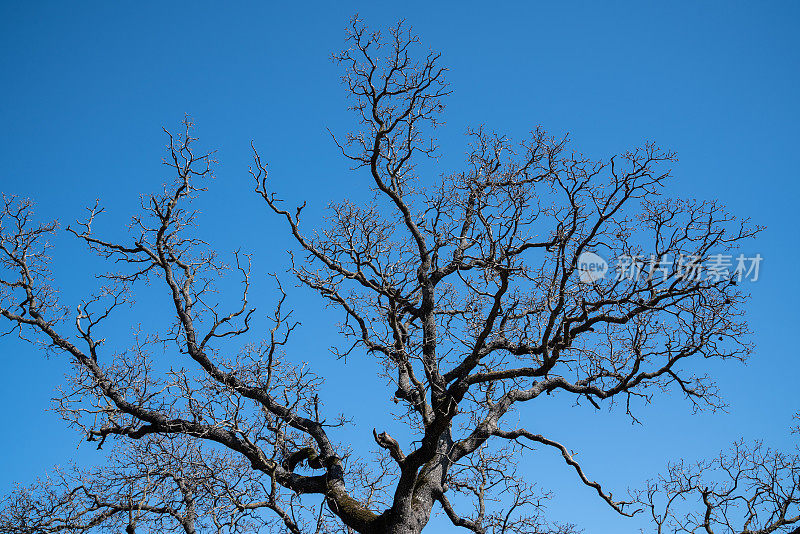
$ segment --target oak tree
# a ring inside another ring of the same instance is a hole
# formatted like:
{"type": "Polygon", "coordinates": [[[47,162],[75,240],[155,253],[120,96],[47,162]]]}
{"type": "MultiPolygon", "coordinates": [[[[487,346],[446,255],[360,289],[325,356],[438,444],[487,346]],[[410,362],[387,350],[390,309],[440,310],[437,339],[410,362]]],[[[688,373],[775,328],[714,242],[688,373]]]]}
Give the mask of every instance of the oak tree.
{"type": "MultiPolygon", "coordinates": [[[[48,266],[48,240],[58,225],[36,222],[29,201],[6,198],[0,216],[0,312],[11,332],[70,362],[70,377],[56,401],[61,416],[100,446],[111,447],[109,466],[93,469],[66,469],[7,498],[0,517],[3,532],[176,531],[187,532],[341,532],[409,534],[423,532],[434,510],[442,510],[455,526],[477,533],[569,533],[575,526],[550,522],[542,511],[549,492],[536,486],[517,465],[532,447],[552,448],[582,483],[619,514],[631,515],[652,505],[646,493],[619,500],[574,457],[568,444],[512,422],[509,414],[526,411],[548,394],[600,406],[616,405],[633,418],[635,406],[664,391],[682,395],[697,409],[720,407],[722,400],[704,368],[710,359],[743,359],[751,350],[743,317],[744,295],[733,279],[690,276],[674,258],[706,259],[712,254],[733,250],[759,230],[727,213],[718,203],[669,199],[664,192],[676,155],[649,143],[601,160],[589,159],[538,127],[519,144],[479,127],[469,132],[469,149],[463,170],[432,177],[420,164],[436,154],[434,127],[439,125],[450,88],[438,53],[426,50],[402,22],[387,32],[370,32],[355,18],[347,33],[346,49],[336,55],[357,123],[353,131],[333,138],[373,195],[366,204],[344,200],[331,206],[324,226],[308,228],[301,220],[304,208],[281,201],[282,177],[272,178],[255,148],[251,171],[255,192],[297,245],[287,260],[295,279],[318,294],[340,320],[341,344],[334,350],[342,368],[368,358],[378,361],[398,422],[413,439],[393,437],[387,429],[354,427],[320,391],[322,381],[342,378],[314,374],[315,361],[293,353],[291,340],[304,316],[319,310],[294,309],[279,283],[270,305],[271,327],[265,332],[250,328],[255,311],[250,292],[250,257],[237,252],[226,266],[212,246],[197,237],[192,203],[212,175],[212,155],[197,149],[189,121],[180,135],[169,134],[167,159],[175,179],[160,193],[145,196],[126,240],[104,238],[100,203],[65,230],[108,263],[111,272],[101,273],[102,291],[71,309],[60,302],[48,266]],[[133,347],[121,347],[101,333],[105,322],[146,283],[166,292],[173,321],[158,332],[139,332],[133,347]],[[652,256],[665,265],[659,274],[582,280],[578,258],[588,251],[606,258],[652,256]],[[215,290],[219,278],[232,273],[242,279],[238,304],[228,310],[215,290]],[[368,433],[374,441],[376,457],[363,456],[347,447],[352,432],[368,433]],[[156,345],[172,353],[169,366],[156,361],[156,345]]],[[[687,476],[674,469],[664,482],[672,493],[692,491],[700,486],[675,486],[687,476]]],[[[703,489],[703,500],[725,501],[725,494],[703,489]]]]}

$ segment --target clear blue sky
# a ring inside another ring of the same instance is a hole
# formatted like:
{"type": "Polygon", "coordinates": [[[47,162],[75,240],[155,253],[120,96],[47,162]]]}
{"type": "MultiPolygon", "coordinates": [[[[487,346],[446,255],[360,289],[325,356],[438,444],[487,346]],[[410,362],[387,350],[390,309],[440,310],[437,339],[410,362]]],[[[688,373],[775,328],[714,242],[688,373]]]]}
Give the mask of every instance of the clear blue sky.
{"type": "MultiPolygon", "coordinates": [[[[443,171],[455,171],[463,160],[466,126],[482,124],[518,138],[539,123],[554,133],[570,132],[576,147],[591,156],[604,157],[651,139],[680,154],[673,191],[685,197],[721,200],[735,213],[768,227],[750,251],[766,258],[748,310],[757,349],[749,365],[713,366],[730,406],[729,413],[692,415],[686,402],[663,398],[641,412],[642,426],[634,426],[620,414],[543,403],[521,413],[527,425],[578,450],[586,471],[617,494],[660,471],[668,459],[708,457],[740,436],[788,448],[790,416],[798,409],[797,247],[800,38],[800,2],[488,2],[302,3],[237,3],[222,10],[220,2],[3,2],[0,8],[0,177],[2,192],[34,198],[41,217],[72,221],[98,196],[112,211],[103,224],[111,236],[137,205],[139,193],[155,191],[166,177],[159,164],[164,143],[161,127],[175,128],[186,112],[195,119],[202,145],[218,149],[218,177],[203,207],[203,232],[226,253],[240,246],[256,252],[256,272],[281,271],[290,242],[250,191],[247,170],[251,138],[269,162],[275,186],[289,199],[307,198],[310,222],[330,198],[339,198],[364,183],[337,155],[324,127],[343,132],[350,120],[330,53],[341,46],[346,22],[356,10],[372,26],[388,25],[405,16],[429,46],[442,51],[454,90],[440,134],[443,171]]],[[[0,493],[74,457],[81,437],[45,408],[68,367],[61,358],[48,358],[11,338],[0,340],[0,493]]],[[[551,507],[554,518],[575,521],[594,534],[634,532],[638,523],[619,519],[568,470],[554,451],[542,450],[527,462],[532,477],[559,494],[551,507]]],[[[298,308],[312,309],[295,350],[324,372],[340,365],[327,356],[337,316],[326,313],[312,295],[292,294],[298,308]]],[[[93,287],[79,244],[65,237],[56,240],[55,264],[65,303],[72,304],[93,287]]],[[[364,429],[393,427],[382,414],[390,396],[376,384],[376,402],[364,407],[349,383],[326,386],[327,405],[353,411],[364,429]]],[[[371,366],[351,360],[349,374],[368,385],[371,366]]],[[[264,312],[272,301],[265,281],[256,300],[264,312]]],[[[81,461],[92,461],[97,454],[86,445],[77,453],[81,461]]],[[[127,336],[129,328],[120,324],[108,339],[127,336]]],[[[355,447],[372,447],[368,431],[355,447]]],[[[438,519],[436,532],[452,531],[438,519]]]]}

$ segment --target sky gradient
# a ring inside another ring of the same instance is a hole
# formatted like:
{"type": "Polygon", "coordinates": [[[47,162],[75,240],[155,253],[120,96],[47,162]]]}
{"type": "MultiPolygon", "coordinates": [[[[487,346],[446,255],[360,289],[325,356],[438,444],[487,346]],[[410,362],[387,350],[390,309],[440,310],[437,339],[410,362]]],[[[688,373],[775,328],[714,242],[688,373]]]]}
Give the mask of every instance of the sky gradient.
{"type": "MultiPolygon", "coordinates": [[[[3,2],[0,6],[0,154],[1,192],[33,198],[40,218],[62,220],[62,229],[98,197],[110,211],[102,223],[107,235],[120,235],[141,194],[157,190],[168,177],[160,164],[165,140],[161,128],[176,129],[186,113],[194,119],[201,146],[218,150],[217,177],[208,196],[200,201],[202,234],[226,254],[238,248],[254,252],[254,273],[261,277],[254,301],[266,313],[273,300],[266,272],[284,272],[291,242],[252,191],[248,170],[251,139],[269,163],[274,187],[288,200],[308,199],[308,224],[315,223],[329,200],[364,197],[365,175],[351,172],[325,131],[345,132],[351,123],[338,70],[328,56],[342,46],[347,19],[356,12],[375,29],[406,17],[428,47],[442,52],[453,90],[438,135],[442,153],[436,172],[456,172],[464,162],[466,127],[482,125],[518,140],[538,124],[557,136],[569,132],[574,148],[599,159],[651,140],[679,155],[670,192],[681,197],[720,200],[732,212],[767,228],[746,252],[764,256],[760,280],[752,285],[748,314],[756,350],[748,365],[730,363],[710,365],[730,406],[727,412],[692,414],[690,405],[676,396],[661,397],[639,413],[642,425],[632,425],[622,412],[569,407],[548,400],[519,413],[526,425],[577,450],[586,472],[618,495],[661,471],[669,459],[710,457],[738,438],[763,439],[770,445],[789,448],[791,415],[800,408],[797,398],[800,364],[794,336],[798,325],[797,222],[800,180],[797,163],[800,66],[800,4],[793,2],[515,2],[505,3],[445,2],[277,4],[241,3],[223,9],[221,3],[3,2]]],[[[59,420],[48,402],[68,368],[63,358],[47,358],[29,346],[9,337],[0,339],[0,494],[72,459],[93,462],[99,454],[59,420]]],[[[576,522],[594,534],[635,532],[640,522],[621,519],[575,477],[555,451],[540,450],[525,462],[532,479],[557,493],[550,507],[554,519],[576,522]]],[[[354,412],[360,429],[395,425],[383,415],[390,397],[367,362],[349,362],[347,381],[329,382],[324,391],[330,409],[354,412]],[[375,394],[376,403],[366,408],[353,392],[353,380],[375,394]]],[[[341,365],[326,352],[335,339],[336,313],[324,310],[316,296],[293,289],[292,299],[303,320],[302,336],[293,348],[321,372],[341,373],[341,365]]],[[[55,242],[54,270],[64,303],[72,306],[95,287],[90,270],[98,264],[62,232],[55,242]]],[[[367,430],[353,446],[368,449],[375,446],[367,430]]],[[[439,517],[431,532],[458,532],[439,517]]],[[[131,325],[118,324],[108,337],[127,335],[131,325]]]]}

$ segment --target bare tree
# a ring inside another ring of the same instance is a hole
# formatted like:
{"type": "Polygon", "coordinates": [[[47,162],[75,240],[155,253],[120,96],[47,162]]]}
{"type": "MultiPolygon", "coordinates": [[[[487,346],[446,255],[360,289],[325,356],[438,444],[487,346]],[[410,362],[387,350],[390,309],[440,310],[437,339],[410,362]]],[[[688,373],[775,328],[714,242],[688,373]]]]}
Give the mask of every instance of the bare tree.
{"type": "Polygon", "coordinates": [[[292,511],[300,504],[291,501],[279,504],[276,489],[258,477],[247,462],[240,456],[203,447],[197,442],[188,442],[180,436],[162,439],[151,436],[117,446],[112,452],[110,463],[100,468],[60,470],[28,487],[20,487],[7,500],[0,519],[0,529],[10,534],[36,532],[90,532],[94,529],[110,532],[182,532],[189,534],[205,531],[246,533],[257,532],[263,527],[274,529],[277,521],[289,532],[301,532],[300,527],[282,508],[292,511]],[[262,508],[274,510],[278,515],[266,516],[256,512],[262,508]]]}
{"type": "Polygon", "coordinates": [[[682,461],[670,464],[665,474],[649,482],[644,490],[634,492],[635,500],[647,510],[658,534],[699,533],[761,534],[778,533],[800,534],[800,456],[797,451],[787,453],[765,447],[761,441],[748,445],[738,440],[729,451],[720,453],[717,457],[692,464],[682,461]]]}
{"type": "Polygon", "coordinates": [[[342,315],[338,356],[367,355],[380,361],[396,405],[395,414],[413,437],[402,443],[383,429],[354,429],[373,433],[377,458],[358,459],[342,442],[348,417],[331,415],[319,395],[320,378],[305,365],[292,365],[290,336],[297,326],[281,286],[265,340],[251,330],[249,257],[236,253],[230,270],[195,233],[191,203],[211,174],[212,154],[196,152],[189,122],[181,136],[170,136],[167,161],[176,178],[162,193],[144,197],[141,214],[133,217],[129,242],[109,241],[94,232],[101,206],[90,208],[87,220],[66,229],[118,270],[102,275],[103,290],[70,314],[59,303],[49,277],[46,241],[57,225],[34,223],[30,203],[7,199],[0,219],[2,264],[0,311],[16,333],[70,359],[74,373],[57,401],[62,416],[101,445],[110,438],[132,454],[165,459],[142,464],[115,455],[112,470],[65,476],[56,491],[16,493],[5,510],[5,520],[25,525],[12,532],[82,532],[93,526],[155,521],[189,532],[200,524],[225,532],[258,527],[256,510],[277,514],[279,529],[294,532],[420,533],[438,506],[456,526],[478,533],[568,533],[575,527],[549,523],[540,511],[550,493],[538,491],[514,466],[532,446],[553,449],[586,485],[621,515],[636,513],[635,503],[615,499],[557,438],[507,424],[508,415],[549,394],[593,404],[621,404],[629,417],[656,392],[668,389],[682,394],[698,409],[719,407],[723,401],[701,366],[706,359],[743,359],[750,351],[742,311],[744,296],[733,279],[691,277],[675,258],[688,256],[699,262],[753,237],[758,229],[729,215],[718,203],[671,200],[662,195],[675,155],[649,144],[597,162],[569,149],[567,138],[552,138],[539,128],[519,145],[481,128],[471,131],[466,170],[436,179],[417,175],[418,164],[437,152],[431,129],[439,124],[449,90],[438,53],[423,51],[416,37],[401,23],[386,34],[371,33],[355,18],[347,34],[347,49],[336,55],[358,122],[353,132],[333,139],[365,177],[373,199],[362,206],[346,200],[333,206],[323,228],[307,230],[301,223],[302,210],[281,201],[255,148],[252,172],[256,191],[297,242],[290,271],[342,315]],[[173,322],[165,331],[140,334],[134,347],[124,350],[99,334],[104,322],[144,281],[162,287],[171,301],[173,322]],[[664,266],[662,276],[611,277],[584,284],[579,278],[578,257],[589,250],[609,258],[650,253],[664,266]],[[239,304],[228,310],[216,298],[215,281],[227,272],[239,273],[242,286],[239,304]],[[178,352],[182,361],[165,369],[153,364],[154,346],[178,352]],[[61,514],[56,522],[41,521],[51,508],[61,514]]]}

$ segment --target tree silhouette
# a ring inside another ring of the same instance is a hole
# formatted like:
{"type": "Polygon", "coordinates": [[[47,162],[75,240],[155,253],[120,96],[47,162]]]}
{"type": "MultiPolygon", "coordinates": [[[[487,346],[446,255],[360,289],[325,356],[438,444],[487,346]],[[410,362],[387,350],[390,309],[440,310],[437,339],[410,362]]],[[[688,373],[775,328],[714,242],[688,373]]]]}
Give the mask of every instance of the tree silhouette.
{"type": "Polygon", "coordinates": [[[7,198],[0,218],[2,265],[0,311],[15,333],[69,359],[73,373],[57,402],[62,417],[100,445],[113,440],[110,468],[61,472],[55,480],[20,489],[7,499],[0,523],[4,532],[85,532],[93,529],[170,531],[419,533],[439,506],[456,526],[478,533],[569,533],[576,527],[549,522],[542,511],[549,494],[527,481],[517,465],[531,447],[551,448],[602,499],[620,514],[631,515],[652,503],[638,494],[628,501],[617,499],[555,438],[509,424],[507,415],[551,394],[595,405],[619,403],[633,419],[635,405],[664,390],[681,394],[698,409],[719,407],[722,402],[711,378],[701,372],[707,359],[744,359],[751,349],[742,315],[745,296],[732,278],[692,276],[676,258],[691,258],[698,264],[753,237],[759,229],[730,215],[718,203],[674,200],[663,195],[675,155],[650,143],[597,162],[570,149],[567,138],[554,138],[537,128],[519,145],[479,127],[471,132],[466,168],[438,179],[417,174],[418,163],[437,153],[433,134],[450,91],[438,53],[426,52],[403,22],[382,35],[353,18],[345,50],[336,55],[358,126],[333,140],[364,177],[373,195],[366,204],[343,201],[333,206],[323,227],[307,229],[300,221],[304,206],[289,206],[279,198],[280,180],[269,180],[266,165],[255,149],[252,173],[256,192],[297,243],[290,272],[340,313],[341,344],[334,353],[377,359],[394,398],[396,415],[415,439],[402,443],[383,429],[350,427],[346,414],[335,418],[319,392],[321,380],[342,380],[346,375],[319,376],[292,353],[292,336],[306,310],[292,308],[279,283],[267,338],[251,329],[250,259],[237,252],[231,269],[196,234],[192,202],[212,173],[212,154],[196,151],[190,121],[180,135],[169,135],[167,164],[176,178],[162,193],[145,196],[127,242],[108,240],[95,230],[102,206],[91,207],[88,218],[66,229],[116,270],[102,274],[103,290],[70,313],[59,302],[48,271],[47,240],[57,226],[35,222],[30,202],[7,198]],[[164,289],[171,301],[173,321],[164,331],[140,333],[134,346],[124,350],[98,334],[105,320],[145,282],[164,289]],[[659,276],[644,268],[638,276],[580,280],[579,257],[588,251],[606,258],[653,256],[659,265],[659,276]],[[230,270],[242,279],[240,304],[228,310],[221,305],[214,282],[230,270]],[[362,459],[347,448],[347,432],[371,432],[378,455],[362,459]],[[177,353],[181,363],[165,369],[153,362],[156,345],[177,353]]]}

